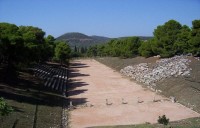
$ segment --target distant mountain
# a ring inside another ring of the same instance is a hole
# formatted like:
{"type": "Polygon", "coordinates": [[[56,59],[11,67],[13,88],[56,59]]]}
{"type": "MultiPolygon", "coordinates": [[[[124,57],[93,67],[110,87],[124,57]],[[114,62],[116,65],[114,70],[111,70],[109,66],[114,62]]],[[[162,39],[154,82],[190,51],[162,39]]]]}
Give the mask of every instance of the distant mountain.
{"type": "Polygon", "coordinates": [[[70,33],[66,33],[62,35],[55,39],[57,40],[64,41],[68,42],[71,47],[76,47],[74,46],[81,47],[88,47],[93,45],[100,44],[108,42],[111,38],[99,36],[90,36],[80,33],[76,32],[72,32],[70,33]]]}
{"type": "MultiPolygon", "coordinates": [[[[114,39],[114,38],[111,38],[100,36],[92,35],[94,36],[90,36],[80,33],[76,32],[72,32],[70,33],[66,33],[56,38],[56,40],[60,41],[64,41],[68,42],[71,47],[74,48],[75,46],[78,47],[87,47],[98,44],[102,44],[107,42],[112,39],[114,39]]],[[[148,40],[154,37],[141,36],[137,36],[142,40],[148,40]]],[[[118,37],[120,38],[115,38],[115,39],[123,39],[128,37],[118,37]]]]}
{"type": "Polygon", "coordinates": [[[69,32],[71,33],[66,33],[62,35],[57,38],[58,40],[62,40],[65,39],[63,40],[68,39],[92,39],[90,37],[84,34],[76,32],[69,32]]]}

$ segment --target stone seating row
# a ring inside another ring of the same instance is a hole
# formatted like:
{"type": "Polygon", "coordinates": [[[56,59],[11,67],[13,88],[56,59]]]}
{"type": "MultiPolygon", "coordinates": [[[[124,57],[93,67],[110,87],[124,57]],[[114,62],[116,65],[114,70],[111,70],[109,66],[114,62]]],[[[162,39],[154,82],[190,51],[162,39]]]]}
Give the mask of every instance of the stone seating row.
{"type": "Polygon", "coordinates": [[[36,66],[35,64],[34,70],[33,68],[35,76],[40,78],[40,79],[44,80],[44,86],[49,87],[47,88],[52,88],[54,90],[61,92],[66,92],[66,87],[68,76],[68,72],[67,68],[59,66],[53,66],[37,64],[36,66]]]}

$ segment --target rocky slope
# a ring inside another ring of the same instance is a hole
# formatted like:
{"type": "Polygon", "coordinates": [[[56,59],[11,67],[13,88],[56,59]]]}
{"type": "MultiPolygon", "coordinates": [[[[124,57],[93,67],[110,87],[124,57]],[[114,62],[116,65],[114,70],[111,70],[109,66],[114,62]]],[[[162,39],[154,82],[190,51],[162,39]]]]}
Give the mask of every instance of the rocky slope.
{"type": "Polygon", "coordinates": [[[190,74],[190,70],[192,70],[192,69],[188,67],[188,66],[191,61],[184,56],[176,56],[171,58],[165,59],[157,60],[155,65],[151,68],[148,65],[148,63],[141,63],[137,65],[132,66],[128,66],[120,70],[120,74],[121,73],[134,79],[139,82],[143,83],[146,85],[152,86],[156,86],[156,82],[157,82],[163,79],[172,77],[172,76],[176,77],[181,76],[189,76],[190,74]]]}

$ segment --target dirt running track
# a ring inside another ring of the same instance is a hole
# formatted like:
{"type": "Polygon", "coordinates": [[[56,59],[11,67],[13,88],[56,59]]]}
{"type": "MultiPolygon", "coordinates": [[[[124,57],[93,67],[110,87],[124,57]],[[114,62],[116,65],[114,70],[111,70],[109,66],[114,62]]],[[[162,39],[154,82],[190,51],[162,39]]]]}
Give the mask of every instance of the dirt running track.
{"type": "Polygon", "coordinates": [[[77,105],[75,106],[78,107],[70,112],[70,126],[73,128],[81,128],[95,126],[115,125],[119,125],[138,124],[148,122],[152,123],[156,123],[159,115],[160,116],[164,114],[172,121],[188,118],[200,116],[199,114],[188,108],[178,103],[173,103],[166,98],[157,94],[156,93],[144,88],[140,85],[131,81],[127,78],[123,77],[120,73],[116,72],[112,69],[94,60],[90,59],[83,60],[77,60],[72,62],[72,66],[71,78],[73,81],[70,86],[70,90],[68,90],[69,97],[73,105],[77,105]],[[154,98],[157,102],[153,102],[154,98]]]}

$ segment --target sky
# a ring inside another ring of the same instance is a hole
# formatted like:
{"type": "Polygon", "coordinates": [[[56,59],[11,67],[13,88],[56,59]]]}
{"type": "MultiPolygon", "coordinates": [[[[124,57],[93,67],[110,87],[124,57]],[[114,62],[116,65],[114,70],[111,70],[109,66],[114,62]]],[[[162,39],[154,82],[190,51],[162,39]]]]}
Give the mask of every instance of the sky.
{"type": "Polygon", "coordinates": [[[83,33],[87,35],[94,35],[110,37],[137,36],[152,36],[154,30],[158,25],[162,25],[169,20],[173,19],[179,22],[183,25],[187,25],[192,28],[192,21],[196,19],[200,19],[200,0],[0,0],[0,22],[6,22],[14,24],[18,26],[22,25],[25,26],[33,26],[41,28],[42,30],[46,32],[46,35],[52,35],[56,37],[68,32],[78,32],[83,33]]]}

